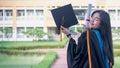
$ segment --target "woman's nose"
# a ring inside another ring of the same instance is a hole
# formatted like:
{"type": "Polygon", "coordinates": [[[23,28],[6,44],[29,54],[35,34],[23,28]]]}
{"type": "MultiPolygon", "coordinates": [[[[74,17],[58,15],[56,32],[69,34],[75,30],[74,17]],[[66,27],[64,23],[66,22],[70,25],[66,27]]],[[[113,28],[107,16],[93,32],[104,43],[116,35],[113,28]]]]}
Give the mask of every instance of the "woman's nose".
{"type": "Polygon", "coordinates": [[[90,23],[93,24],[95,22],[92,20],[90,20],[90,23]]]}

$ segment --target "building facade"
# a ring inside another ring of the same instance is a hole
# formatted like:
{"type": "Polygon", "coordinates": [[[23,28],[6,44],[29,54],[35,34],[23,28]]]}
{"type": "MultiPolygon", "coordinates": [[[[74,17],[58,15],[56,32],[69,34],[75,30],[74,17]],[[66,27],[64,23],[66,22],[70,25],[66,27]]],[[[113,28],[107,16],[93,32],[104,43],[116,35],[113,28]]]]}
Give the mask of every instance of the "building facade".
{"type": "MultiPolygon", "coordinates": [[[[115,28],[120,28],[120,22],[119,24],[120,16],[120,1],[116,0],[117,1],[109,0],[0,0],[0,33],[0,40],[15,40],[20,41],[27,40],[31,40],[34,38],[30,37],[29,37],[23,34],[23,30],[24,31],[31,29],[38,28],[44,29],[42,30],[48,34],[55,35],[58,35],[57,32],[56,26],[54,22],[53,18],[50,11],[52,9],[57,8],[64,5],[69,4],[71,3],[73,7],[74,11],[79,22],[79,26],[78,24],[76,27],[80,26],[81,28],[81,24],[84,24],[85,14],[87,10],[87,5],[90,3],[92,3],[92,9],[93,11],[97,9],[103,9],[107,11],[110,15],[111,19],[111,24],[112,28],[117,29],[115,28]],[[9,28],[9,32],[7,34],[1,30],[4,28],[5,28],[7,27],[9,28]]],[[[48,39],[48,38],[47,34],[44,38],[44,39],[48,39]]],[[[58,36],[55,37],[58,38],[56,37],[60,38],[58,36]]]]}

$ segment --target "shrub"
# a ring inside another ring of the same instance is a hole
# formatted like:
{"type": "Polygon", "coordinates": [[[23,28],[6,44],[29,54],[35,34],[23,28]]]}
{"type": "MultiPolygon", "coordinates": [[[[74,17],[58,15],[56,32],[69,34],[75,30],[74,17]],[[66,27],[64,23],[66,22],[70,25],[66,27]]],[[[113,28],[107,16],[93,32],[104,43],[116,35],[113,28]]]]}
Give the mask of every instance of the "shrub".
{"type": "MultiPolygon", "coordinates": [[[[5,46],[3,47],[1,46],[0,49],[19,49],[19,50],[36,49],[36,48],[61,48],[65,46],[68,39],[67,38],[63,39],[63,41],[62,42],[59,42],[59,41],[53,42],[54,43],[46,42],[45,44],[43,44],[42,43],[40,44],[38,42],[34,42],[35,44],[32,43],[32,42],[28,42],[32,44],[24,43],[24,42],[22,42],[20,43],[18,42],[17,44],[14,44],[14,45],[13,44],[11,46],[8,45],[8,46],[5,46]],[[18,44],[19,43],[19,46],[17,46],[18,44]],[[24,43],[24,44],[21,44],[21,43],[24,43]],[[12,46],[13,45],[13,46],[12,46]]],[[[7,43],[7,42],[4,42],[4,43],[7,43]]]]}
{"type": "Polygon", "coordinates": [[[36,68],[50,68],[52,64],[55,60],[57,58],[57,54],[58,53],[54,52],[51,51],[47,53],[42,61],[38,64],[36,68]]]}
{"type": "Polygon", "coordinates": [[[114,56],[120,56],[120,50],[114,50],[114,56]]]}
{"type": "Polygon", "coordinates": [[[120,49],[120,44],[113,44],[113,48],[118,49],[120,49]]]}
{"type": "Polygon", "coordinates": [[[0,53],[2,54],[13,55],[42,55],[46,53],[44,52],[31,52],[27,51],[29,52],[21,50],[17,50],[5,49],[0,49],[0,53]]]}

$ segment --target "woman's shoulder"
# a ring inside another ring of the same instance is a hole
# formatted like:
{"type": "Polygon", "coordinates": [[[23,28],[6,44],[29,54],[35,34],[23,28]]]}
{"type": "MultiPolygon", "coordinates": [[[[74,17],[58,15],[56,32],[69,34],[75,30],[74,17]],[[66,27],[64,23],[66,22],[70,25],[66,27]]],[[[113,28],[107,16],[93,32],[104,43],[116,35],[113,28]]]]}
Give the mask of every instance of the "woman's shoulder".
{"type": "MultiPolygon", "coordinates": [[[[89,30],[89,34],[90,38],[96,38],[96,33],[94,32],[99,32],[99,30],[89,30]]],[[[79,39],[83,38],[81,39],[86,38],[86,36],[87,32],[82,32],[80,37],[79,38],[79,39]]]]}
{"type": "MultiPolygon", "coordinates": [[[[95,35],[96,34],[95,31],[99,32],[99,30],[89,30],[89,34],[91,35],[95,35]]],[[[86,30],[86,32],[82,32],[80,37],[85,37],[87,32],[86,30]]]]}

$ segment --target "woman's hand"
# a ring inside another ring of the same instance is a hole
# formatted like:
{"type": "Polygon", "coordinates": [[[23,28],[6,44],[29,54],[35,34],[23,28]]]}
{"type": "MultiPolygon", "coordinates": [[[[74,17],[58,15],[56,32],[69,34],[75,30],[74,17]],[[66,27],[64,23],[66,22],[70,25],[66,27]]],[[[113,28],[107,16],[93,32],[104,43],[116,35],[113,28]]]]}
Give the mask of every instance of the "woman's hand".
{"type": "Polygon", "coordinates": [[[62,29],[62,31],[65,35],[66,33],[66,37],[67,36],[70,38],[71,38],[70,30],[69,29],[62,26],[61,25],[62,29]],[[68,36],[68,35],[69,35],[70,36],[68,36]]]}
{"type": "Polygon", "coordinates": [[[62,26],[61,25],[62,29],[62,32],[67,35],[71,33],[70,32],[69,29],[62,26]]]}
{"type": "Polygon", "coordinates": [[[88,29],[85,24],[84,26],[83,24],[83,28],[82,32],[86,32],[88,29]]]}

